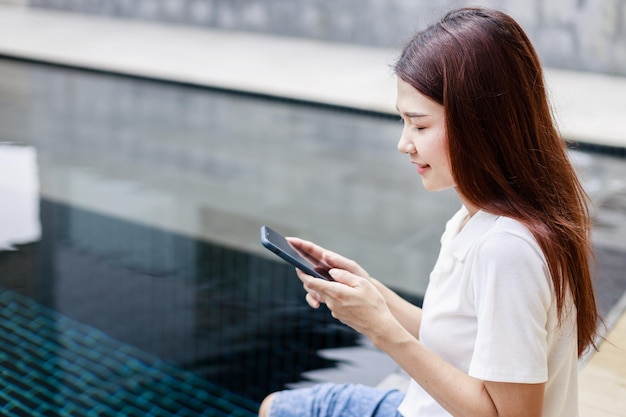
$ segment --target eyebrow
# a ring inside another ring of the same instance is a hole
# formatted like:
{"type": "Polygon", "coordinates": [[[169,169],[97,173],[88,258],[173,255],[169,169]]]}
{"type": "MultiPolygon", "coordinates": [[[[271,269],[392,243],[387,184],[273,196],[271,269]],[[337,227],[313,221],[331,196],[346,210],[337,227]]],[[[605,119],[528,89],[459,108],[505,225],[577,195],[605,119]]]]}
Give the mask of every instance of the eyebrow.
{"type": "Polygon", "coordinates": [[[401,114],[409,118],[416,118],[427,117],[430,115],[426,114],[413,112],[401,112],[396,105],[396,110],[401,114]]]}

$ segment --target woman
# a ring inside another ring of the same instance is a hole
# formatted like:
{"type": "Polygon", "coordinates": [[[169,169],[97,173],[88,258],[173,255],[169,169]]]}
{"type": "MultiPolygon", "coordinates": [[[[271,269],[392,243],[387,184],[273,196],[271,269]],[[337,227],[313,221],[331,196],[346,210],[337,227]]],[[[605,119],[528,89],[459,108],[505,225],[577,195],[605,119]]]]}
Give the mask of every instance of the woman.
{"type": "Polygon", "coordinates": [[[567,158],[565,148],[551,117],[539,59],[523,30],[508,15],[490,9],[468,8],[450,12],[437,24],[416,35],[405,48],[394,68],[397,76],[397,108],[405,125],[397,149],[408,155],[427,190],[436,191],[454,187],[463,205],[447,224],[441,240],[441,251],[429,281],[422,309],[407,303],[352,261],[304,240],[291,238],[291,244],[328,262],[335,282],[316,279],[298,271],[312,308],[325,302],[334,317],[362,333],[400,365],[413,380],[406,394],[354,385],[320,385],[310,389],[279,392],[268,396],[261,406],[260,416],[403,416],[407,417],[476,416],[572,417],[577,415],[577,359],[593,343],[598,319],[590,275],[590,227],[587,198],[567,158]]]}

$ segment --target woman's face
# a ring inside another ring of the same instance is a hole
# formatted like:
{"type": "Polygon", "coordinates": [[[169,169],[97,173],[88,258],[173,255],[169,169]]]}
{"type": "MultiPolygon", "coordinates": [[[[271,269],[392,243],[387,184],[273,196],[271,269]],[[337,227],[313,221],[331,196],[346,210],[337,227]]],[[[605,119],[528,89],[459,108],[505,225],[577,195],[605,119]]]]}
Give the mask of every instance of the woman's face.
{"type": "Polygon", "coordinates": [[[402,134],[398,143],[398,149],[401,153],[408,154],[418,173],[421,177],[425,188],[430,191],[437,191],[447,189],[455,186],[450,166],[447,149],[444,107],[422,94],[406,82],[398,78],[397,89],[397,99],[396,106],[404,123],[402,134]]]}

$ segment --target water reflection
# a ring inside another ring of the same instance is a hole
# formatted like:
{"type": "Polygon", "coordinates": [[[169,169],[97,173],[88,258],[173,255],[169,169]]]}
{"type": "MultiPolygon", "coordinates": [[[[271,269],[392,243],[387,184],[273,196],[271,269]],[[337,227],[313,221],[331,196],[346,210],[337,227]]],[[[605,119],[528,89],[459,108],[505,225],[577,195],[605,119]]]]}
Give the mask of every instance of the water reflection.
{"type": "Polygon", "coordinates": [[[372,274],[417,296],[422,293],[436,253],[441,227],[459,203],[452,193],[426,194],[407,160],[394,150],[401,126],[393,120],[239,96],[99,74],[5,63],[5,79],[20,78],[22,89],[13,93],[22,106],[11,105],[14,114],[5,127],[20,134],[22,142],[37,147],[42,195],[56,201],[261,254],[265,256],[258,242],[258,226],[266,223],[284,234],[310,238],[362,261],[372,274]]]}
{"type": "Polygon", "coordinates": [[[0,187],[2,194],[0,208],[0,251],[15,249],[15,245],[31,242],[39,240],[41,234],[37,201],[39,188],[35,149],[27,146],[0,146],[0,187]]]}

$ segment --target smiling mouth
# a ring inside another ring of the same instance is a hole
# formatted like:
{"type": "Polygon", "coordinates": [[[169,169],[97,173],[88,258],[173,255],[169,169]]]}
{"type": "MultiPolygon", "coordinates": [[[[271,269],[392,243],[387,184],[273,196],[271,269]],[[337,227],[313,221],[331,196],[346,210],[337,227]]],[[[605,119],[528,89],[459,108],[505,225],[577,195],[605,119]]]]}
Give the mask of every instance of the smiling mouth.
{"type": "Polygon", "coordinates": [[[415,163],[415,164],[417,168],[417,173],[421,175],[425,173],[430,167],[431,166],[427,164],[423,164],[415,163]]]}

